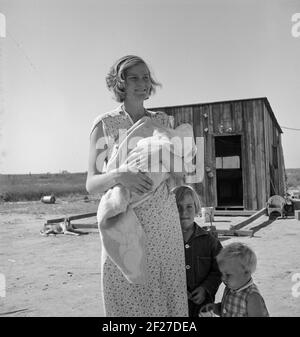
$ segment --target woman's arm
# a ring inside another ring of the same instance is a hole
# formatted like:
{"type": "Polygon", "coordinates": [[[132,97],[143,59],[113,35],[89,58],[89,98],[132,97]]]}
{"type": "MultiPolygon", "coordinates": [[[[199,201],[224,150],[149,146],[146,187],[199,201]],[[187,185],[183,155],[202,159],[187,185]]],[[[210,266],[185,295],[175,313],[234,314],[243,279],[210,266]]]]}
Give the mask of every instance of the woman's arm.
{"type": "Polygon", "coordinates": [[[119,174],[115,170],[111,172],[107,173],[102,173],[103,171],[104,163],[107,158],[107,146],[104,141],[104,135],[102,125],[102,121],[95,128],[92,132],[90,139],[89,157],[88,166],[88,171],[86,183],[86,188],[89,193],[103,193],[115,185],[119,182],[119,174]],[[101,145],[100,148],[97,148],[97,143],[101,145]]]}
{"type": "Polygon", "coordinates": [[[86,184],[86,188],[89,193],[103,193],[117,184],[121,184],[130,189],[131,191],[141,195],[150,191],[152,187],[152,180],[146,175],[140,172],[136,172],[134,169],[135,162],[126,163],[123,167],[115,169],[107,173],[103,173],[104,162],[107,158],[108,151],[104,139],[104,135],[101,121],[93,131],[90,138],[90,145],[89,154],[88,171],[86,184]]]}

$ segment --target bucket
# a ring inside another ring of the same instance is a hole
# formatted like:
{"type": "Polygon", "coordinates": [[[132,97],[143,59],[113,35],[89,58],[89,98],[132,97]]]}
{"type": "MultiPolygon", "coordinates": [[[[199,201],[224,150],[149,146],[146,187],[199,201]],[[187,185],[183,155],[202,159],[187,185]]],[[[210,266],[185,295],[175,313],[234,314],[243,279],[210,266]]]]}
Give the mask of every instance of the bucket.
{"type": "Polygon", "coordinates": [[[55,199],[56,200],[54,195],[50,195],[52,196],[43,196],[41,199],[42,202],[45,203],[51,204],[55,203],[55,199]]]}
{"type": "Polygon", "coordinates": [[[209,222],[213,222],[214,220],[214,207],[202,207],[201,210],[202,220],[203,218],[204,223],[209,222]]]}

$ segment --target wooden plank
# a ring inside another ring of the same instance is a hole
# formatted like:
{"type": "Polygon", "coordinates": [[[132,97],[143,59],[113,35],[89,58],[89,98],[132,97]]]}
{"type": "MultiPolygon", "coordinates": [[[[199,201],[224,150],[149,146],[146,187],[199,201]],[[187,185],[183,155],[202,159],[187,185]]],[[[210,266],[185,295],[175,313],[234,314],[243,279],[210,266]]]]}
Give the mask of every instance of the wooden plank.
{"type": "Polygon", "coordinates": [[[223,103],[221,106],[221,113],[222,117],[221,118],[223,126],[224,127],[223,130],[224,133],[231,133],[233,132],[228,130],[230,129],[233,130],[232,116],[231,112],[231,108],[230,103],[223,103]]]}
{"type": "Polygon", "coordinates": [[[215,113],[219,113],[219,108],[218,110],[214,104],[212,107],[210,106],[209,112],[207,120],[208,125],[207,140],[206,145],[207,143],[206,155],[207,153],[207,161],[205,161],[205,168],[206,166],[210,167],[214,175],[213,178],[209,178],[205,172],[205,176],[207,177],[208,187],[208,204],[203,206],[217,206],[217,202],[216,179],[216,173],[215,166],[216,168],[215,161],[216,161],[215,156],[215,146],[213,133],[214,127],[214,115],[215,113]]]}
{"type": "Polygon", "coordinates": [[[95,224],[72,224],[73,228],[78,229],[94,228],[98,229],[96,228],[98,228],[98,223],[93,223],[95,224]]]}
{"type": "Polygon", "coordinates": [[[253,236],[253,230],[224,230],[218,229],[214,231],[216,232],[220,235],[231,236],[253,236]]]}
{"type": "Polygon", "coordinates": [[[74,220],[82,219],[85,218],[92,217],[97,215],[97,212],[91,212],[93,213],[89,213],[72,216],[69,216],[67,219],[71,221],[74,220]]]}
{"type": "Polygon", "coordinates": [[[248,200],[250,209],[257,209],[256,196],[256,190],[255,167],[255,154],[254,133],[253,116],[253,112],[252,103],[252,101],[244,102],[244,117],[246,126],[247,134],[247,138],[248,142],[246,152],[247,150],[247,155],[248,175],[249,179],[248,181],[249,185],[248,192],[248,200]]]}
{"type": "MultiPolygon", "coordinates": [[[[203,108],[203,116],[205,113],[207,117],[203,117],[203,121],[204,149],[205,153],[204,158],[204,166],[206,167],[210,162],[210,156],[209,141],[208,143],[209,137],[209,133],[204,131],[206,127],[208,130],[208,122],[209,116],[212,112],[211,105],[205,105],[203,108]]],[[[204,204],[201,206],[205,206],[209,205],[209,187],[208,189],[209,184],[209,180],[207,176],[207,174],[204,174],[203,188],[204,192],[204,204]]]]}
{"type": "Polygon", "coordinates": [[[245,217],[251,216],[256,213],[255,211],[247,210],[215,210],[214,213],[217,216],[247,216],[245,217]]]}
{"type": "MultiPolygon", "coordinates": [[[[195,139],[196,142],[197,138],[198,137],[202,137],[203,135],[203,124],[202,119],[203,121],[202,111],[202,107],[200,106],[195,106],[193,109],[193,128],[195,139]]],[[[195,183],[193,186],[198,194],[202,205],[205,204],[205,198],[203,186],[204,178],[202,182],[203,183],[195,183]]],[[[199,158],[199,152],[197,152],[196,157],[196,165],[197,163],[197,158],[199,158]]],[[[205,156],[204,152],[203,154],[203,158],[205,156]]],[[[203,161],[203,166],[204,164],[204,159],[203,161]]]]}
{"type": "MultiPolygon", "coordinates": [[[[216,207],[217,205],[217,196],[216,175],[216,165],[215,144],[215,137],[211,133],[210,138],[210,165],[209,165],[214,176],[211,178],[208,177],[210,184],[209,182],[210,194],[211,198],[210,199],[210,204],[207,206],[211,206],[216,207]]],[[[212,118],[208,118],[209,128],[213,133],[214,127],[213,122],[214,124],[214,122],[212,118]]],[[[220,117],[220,109],[221,108],[217,109],[217,113],[218,113],[220,117]]],[[[211,112],[210,116],[214,115],[211,112]]]]}
{"type": "Polygon", "coordinates": [[[273,129],[275,137],[274,142],[274,146],[276,147],[276,151],[277,163],[277,167],[274,167],[275,178],[274,181],[276,188],[276,194],[279,194],[279,182],[278,167],[279,163],[278,158],[278,131],[277,127],[273,124],[273,129]]]}
{"type": "Polygon", "coordinates": [[[264,183],[262,164],[263,164],[262,157],[262,139],[261,116],[261,102],[259,101],[254,101],[253,104],[254,109],[253,114],[255,129],[254,135],[255,141],[255,152],[256,184],[256,194],[257,208],[260,209],[262,208],[264,204],[263,197],[263,181],[264,183]]]}
{"type": "Polygon", "coordinates": [[[266,106],[265,107],[265,103],[263,107],[264,121],[264,126],[265,152],[266,172],[266,181],[265,185],[266,189],[266,198],[268,199],[270,196],[270,169],[269,165],[270,161],[270,156],[269,139],[268,114],[266,106]]]}
{"type": "Polygon", "coordinates": [[[222,116],[220,110],[220,106],[217,104],[215,104],[211,106],[211,116],[212,126],[210,130],[208,131],[211,132],[213,134],[219,134],[221,133],[219,127],[222,123],[222,116]]]}
{"type": "Polygon", "coordinates": [[[57,218],[53,219],[47,220],[46,224],[58,223],[63,222],[64,222],[66,218],[57,218]]]}
{"type": "Polygon", "coordinates": [[[283,151],[282,143],[281,139],[281,135],[279,135],[279,144],[278,148],[279,152],[279,184],[279,194],[283,196],[286,190],[285,177],[285,167],[283,151]]]}
{"type": "Polygon", "coordinates": [[[251,178],[252,198],[252,209],[257,209],[257,191],[256,178],[257,174],[256,169],[256,153],[255,134],[256,126],[254,123],[254,118],[253,118],[255,114],[254,103],[253,101],[249,101],[248,106],[248,115],[249,123],[248,125],[250,129],[249,132],[250,132],[251,148],[251,178]]]}
{"type": "Polygon", "coordinates": [[[189,107],[188,112],[188,123],[192,125],[193,125],[193,108],[191,107],[189,107]]]}
{"type": "Polygon", "coordinates": [[[246,105],[243,101],[242,108],[242,112],[243,116],[242,120],[243,124],[243,128],[242,151],[242,161],[244,174],[243,185],[243,191],[244,205],[246,209],[252,209],[251,196],[251,169],[250,165],[251,159],[251,152],[249,148],[250,147],[249,142],[250,144],[250,137],[247,124],[248,113],[247,110],[246,105]]]}
{"type": "Polygon", "coordinates": [[[66,221],[70,220],[69,221],[75,220],[82,219],[95,216],[98,214],[95,212],[91,212],[93,213],[87,213],[78,215],[63,217],[65,218],[59,218],[47,220],[46,224],[57,223],[66,221]]]}
{"type": "Polygon", "coordinates": [[[242,103],[240,102],[234,102],[233,105],[233,114],[234,124],[235,122],[234,128],[235,132],[243,132],[243,123],[242,118],[243,120],[242,109],[242,103]]]}
{"type": "Polygon", "coordinates": [[[248,188],[247,181],[248,178],[247,173],[247,166],[246,155],[245,136],[245,132],[243,132],[241,136],[241,160],[242,178],[243,197],[243,205],[244,209],[248,209],[247,198],[247,192],[248,188]]]}
{"type": "Polygon", "coordinates": [[[259,208],[263,208],[268,200],[266,188],[266,179],[267,181],[266,172],[266,161],[265,144],[265,140],[264,119],[264,101],[260,101],[259,114],[259,133],[260,149],[261,159],[260,163],[261,177],[261,199],[259,204],[259,208]]]}
{"type": "Polygon", "coordinates": [[[249,218],[242,221],[236,225],[235,225],[230,228],[236,229],[236,230],[240,229],[244,227],[252,222],[257,219],[264,214],[266,214],[266,207],[263,208],[249,217],[249,218]]]}

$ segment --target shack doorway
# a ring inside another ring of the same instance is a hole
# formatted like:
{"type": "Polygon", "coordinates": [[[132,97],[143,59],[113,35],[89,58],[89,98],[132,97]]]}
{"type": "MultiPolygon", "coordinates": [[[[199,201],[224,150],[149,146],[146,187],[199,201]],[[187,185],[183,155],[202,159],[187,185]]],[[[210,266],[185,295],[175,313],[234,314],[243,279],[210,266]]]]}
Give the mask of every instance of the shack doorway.
{"type": "Polygon", "coordinates": [[[235,135],[233,136],[215,136],[215,147],[216,169],[217,204],[217,207],[223,209],[232,208],[239,209],[243,209],[243,184],[242,169],[241,146],[241,135],[235,135]]]}

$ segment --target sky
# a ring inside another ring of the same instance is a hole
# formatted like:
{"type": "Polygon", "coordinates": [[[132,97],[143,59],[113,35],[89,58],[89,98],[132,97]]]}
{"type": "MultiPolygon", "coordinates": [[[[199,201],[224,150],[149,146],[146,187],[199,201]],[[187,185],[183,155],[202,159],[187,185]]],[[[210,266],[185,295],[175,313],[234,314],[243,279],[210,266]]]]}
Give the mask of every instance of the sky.
{"type": "Polygon", "coordinates": [[[299,140],[300,134],[300,31],[300,0],[95,0],[0,0],[0,12],[6,18],[6,37],[0,37],[0,172],[6,174],[59,172],[65,170],[72,172],[83,172],[87,170],[90,127],[97,116],[118,106],[105,84],[105,77],[110,67],[118,58],[127,54],[139,55],[148,63],[156,79],[163,85],[146,103],[146,108],[262,97],[267,97],[278,121],[283,130],[282,141],[286,168],[300,168],[299,140]]]}

